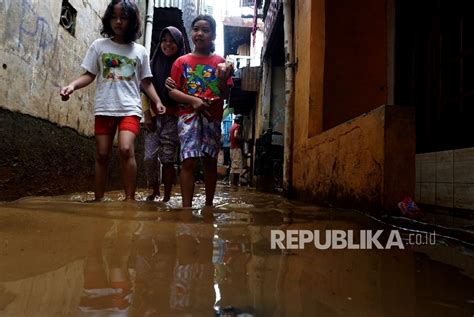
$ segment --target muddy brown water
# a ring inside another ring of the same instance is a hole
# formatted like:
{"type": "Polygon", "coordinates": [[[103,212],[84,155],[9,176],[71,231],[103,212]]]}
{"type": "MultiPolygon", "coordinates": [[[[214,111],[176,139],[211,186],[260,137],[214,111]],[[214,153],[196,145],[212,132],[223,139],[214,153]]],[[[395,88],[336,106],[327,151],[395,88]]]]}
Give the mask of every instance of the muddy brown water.
{"type": "Polygon", "coordinates": [[[180,196],[176,192],[169,203],[144,201],[147,191],[139,191],[138,202],[122,202],[122,192],[108,192],[106,202],[89,203],[91,192],[52,197],[28,197],[12,202],[0,202],[0,316],[216,316],[215,312],[232,307],[235,316],[394,316],[474,316],[474,251],[438,235],[435,244],[413,245],[408,244],[411,232],[399,230],[405,248],[360,250],[356,249],[321,249],[307,243],[304,249],[271,249],[271,230],[306,230],[324,232],[331,230],[359,233],[363,230],[384,230],[384,234],[395,229],[357,212],[331,209],[287,200],[279,196],[242,188],[236,189],[220,185],[217,191],[215,208],[202,208],[204,201],[203,188],[197,188],[198,194],[192,209],[182,209],[180,196]]]}

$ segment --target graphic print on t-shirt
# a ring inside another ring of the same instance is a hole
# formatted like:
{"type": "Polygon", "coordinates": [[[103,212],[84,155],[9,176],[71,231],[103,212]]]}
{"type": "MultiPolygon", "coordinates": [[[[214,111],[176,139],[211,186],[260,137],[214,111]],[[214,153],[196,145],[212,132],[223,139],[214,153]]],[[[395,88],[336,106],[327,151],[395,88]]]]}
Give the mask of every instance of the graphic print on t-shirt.
{"type": "Polygon", "coordinates": [[[209,92],[206,93],[206,90],[210,90],[214,96],[220,96],[220,91],[218,87],[218,81],[215,75],[215,70],[212,66],[206,65],[198,64],[194,70],[193,70],[191,66],[187,64],[184,64],[184,76],[186,79],[186,86],[185,88],[187,93],[194,96],[204,96],[209,95],[209,92]]]}
{"type": "Polygon", "coordinates": [[[135,73],[135,68],[137,61],[124,56],[119,55],[111,53],[103,53],[102,56],[102,60],[104,67],[102,76],[106,79],[113,81],[124,80],[129,81],[134,77],[135,73]]]}

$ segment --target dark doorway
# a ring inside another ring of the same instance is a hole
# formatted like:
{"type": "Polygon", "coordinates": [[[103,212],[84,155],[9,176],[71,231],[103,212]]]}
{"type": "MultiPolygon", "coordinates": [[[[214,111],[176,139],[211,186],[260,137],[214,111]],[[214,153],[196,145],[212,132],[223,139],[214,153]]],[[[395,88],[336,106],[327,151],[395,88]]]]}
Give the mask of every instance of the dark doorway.
{"type": "Polygon", "coordinates": [[[190,47],[187,35],[182,18],[182,13],[180,9],[176,8],[154,8],[153,27],[152,37],[151,52],[151,57],[156,49],[156,46],[159,41],[159,37],[161,30],[168,26],[173,26],[177,28],[182,32],[184,39],[185,48],[186,52],[190,52],[190,47]]]}
{"type": "Polygon", "coordinates": [[[417,153],[457,149],[474,146],[474,0],[419,0],[415,1],[396,1],[395,104],[416,106],[417,134],[417,153]]]}

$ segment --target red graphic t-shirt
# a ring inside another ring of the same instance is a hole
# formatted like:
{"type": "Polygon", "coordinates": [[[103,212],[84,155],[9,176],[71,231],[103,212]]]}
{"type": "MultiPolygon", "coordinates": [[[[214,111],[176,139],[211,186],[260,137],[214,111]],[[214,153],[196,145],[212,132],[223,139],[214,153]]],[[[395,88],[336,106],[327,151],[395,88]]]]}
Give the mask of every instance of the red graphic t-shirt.
{"type": "Polygon", "coordinates": [[[241,128],[240,124],[234,123],[231,127],[229,131],[230,137],[230,147],[231,149],[240,148],[240,142],[236,142],[235,139],[235,135],[236,131],[239,135],[240,133],[241,128]]]}
{"type": "MultiPolygon", "coordinates": [[[[225,62],[224,58],[218,55],[204,56],[197,56],[193,54],[188,54],[178,58],[174,63],[171,70],[171,77],[176,83],[178,89],[186,94],[198,97],[207,100],[211,106],[207,109],[211,115],[213,119],[222,120],[224,99],[221,97],[222,93],[219,88],[219,84],[221,80],[216,75],[217,64],[225,62]]],[[[188,106],[185,107],[180,107],[179,115],[189,114],[195,110],[188,106]]],[[[234,85],[230,76],[227,81],[227,85],[231,86],[234,85]]]]}

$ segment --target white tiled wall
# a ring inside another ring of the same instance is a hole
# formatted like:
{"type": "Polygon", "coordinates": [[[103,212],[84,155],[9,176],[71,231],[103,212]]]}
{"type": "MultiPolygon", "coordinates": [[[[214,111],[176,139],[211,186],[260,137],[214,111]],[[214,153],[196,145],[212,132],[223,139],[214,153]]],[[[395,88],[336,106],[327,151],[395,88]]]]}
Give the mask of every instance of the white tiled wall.
{"type": "Polygon", "coordinates": [[[435,205],[452,208],[474,209],[474,148],[468,148],[466,149],[455,150],[418,154],[416,156],[416,184],[415,201],[421,203],[435,205]]]}

